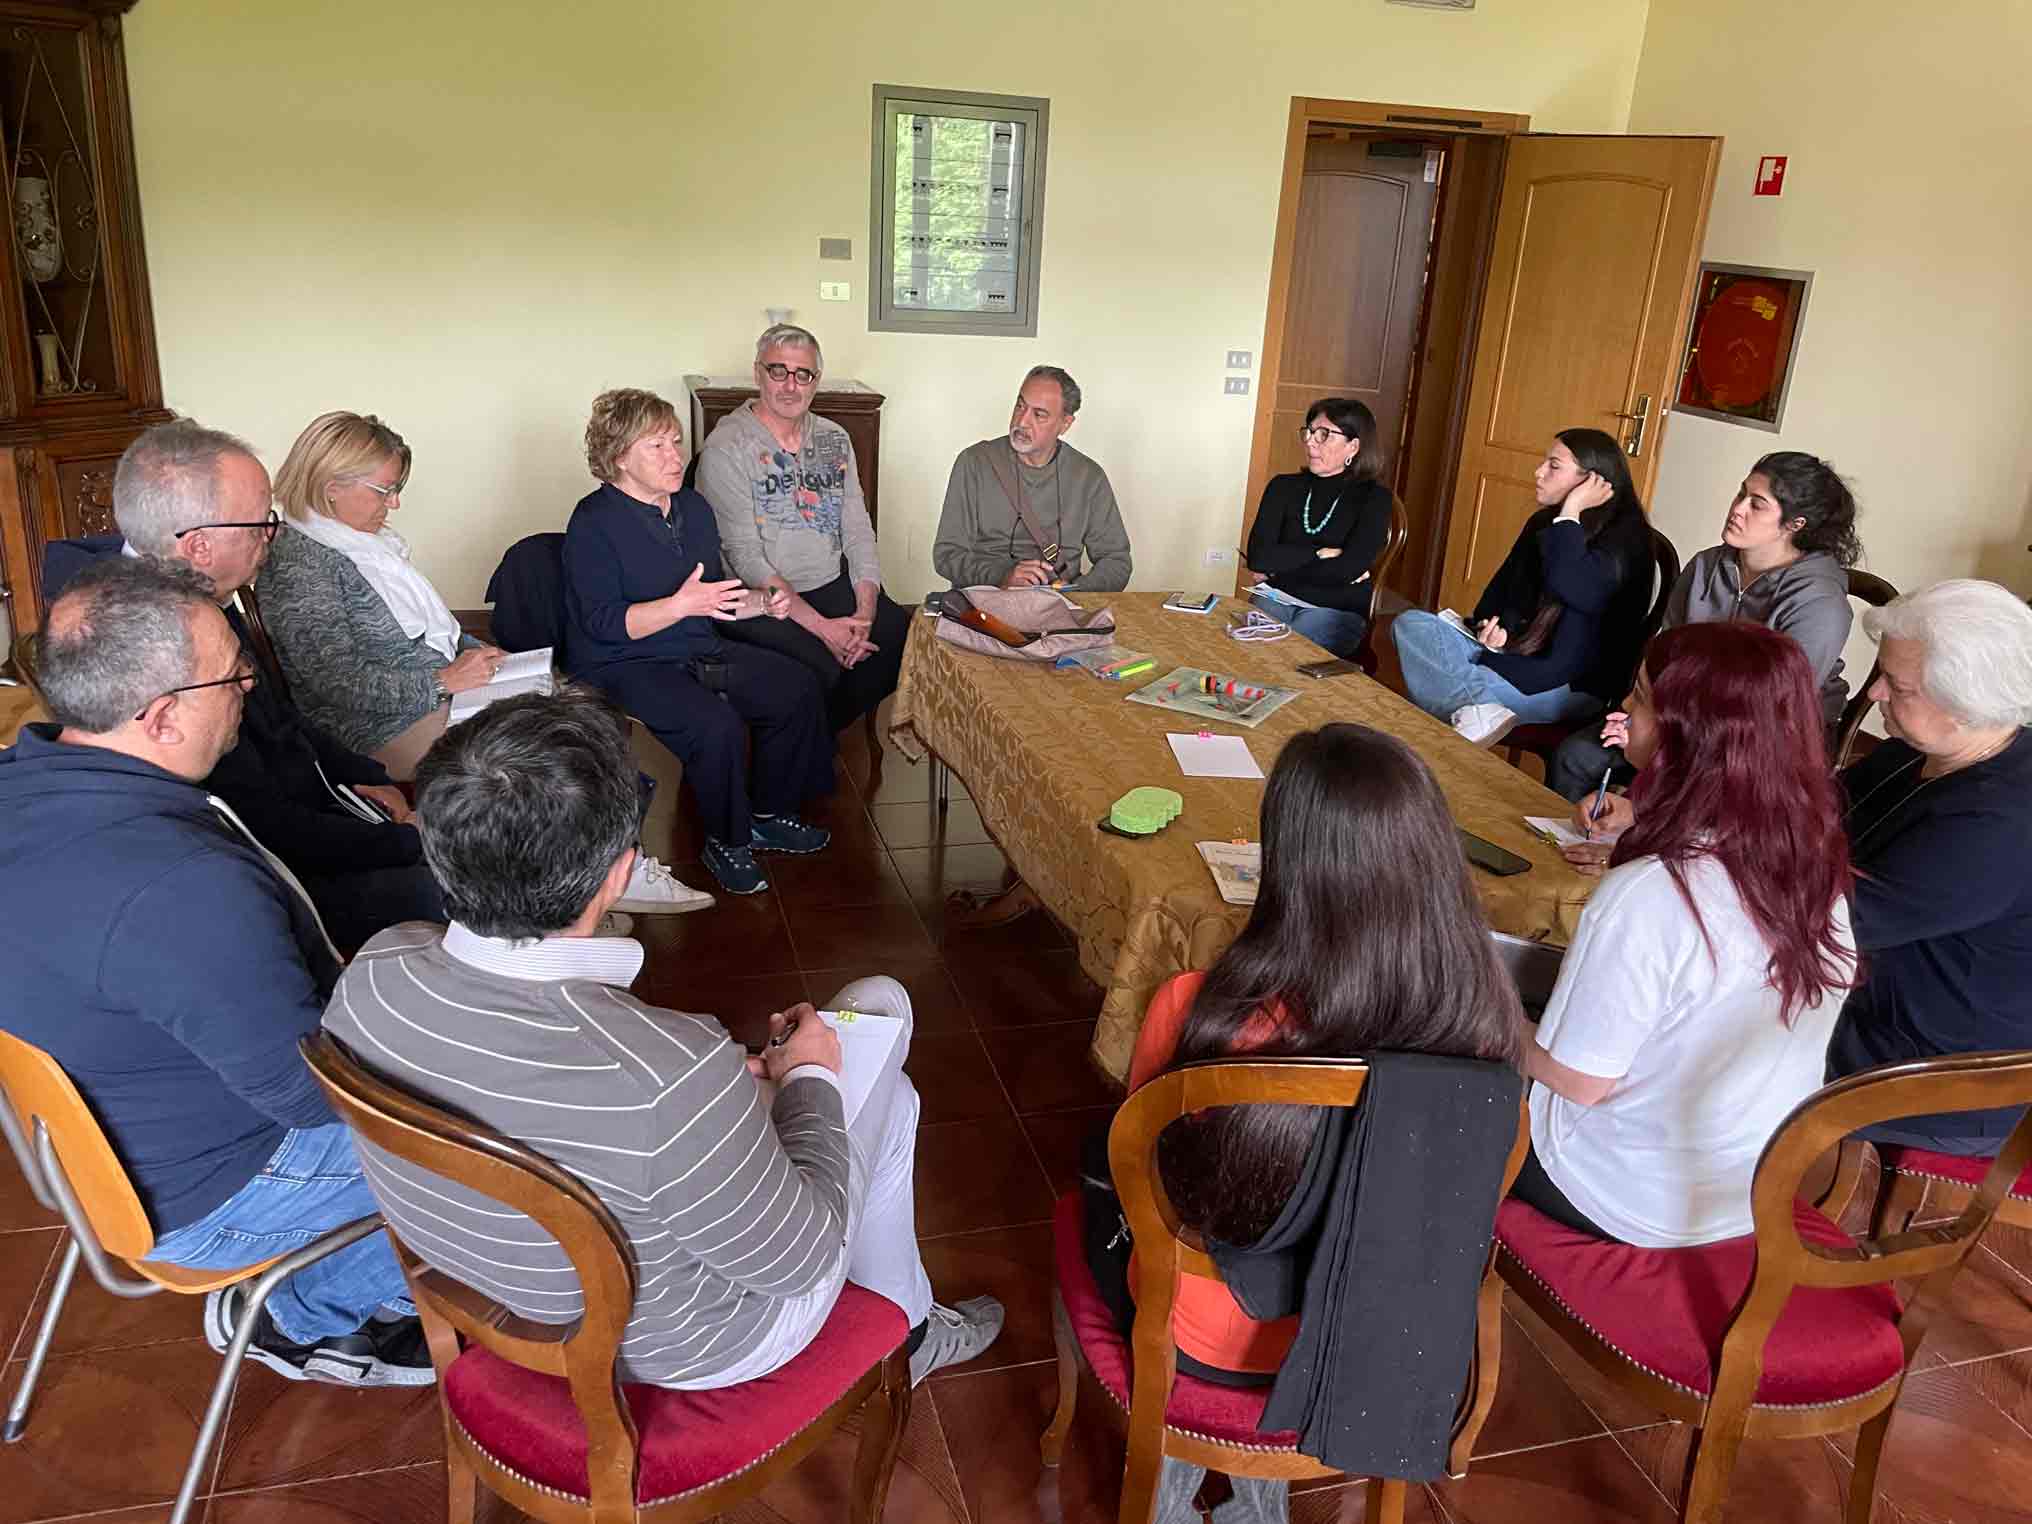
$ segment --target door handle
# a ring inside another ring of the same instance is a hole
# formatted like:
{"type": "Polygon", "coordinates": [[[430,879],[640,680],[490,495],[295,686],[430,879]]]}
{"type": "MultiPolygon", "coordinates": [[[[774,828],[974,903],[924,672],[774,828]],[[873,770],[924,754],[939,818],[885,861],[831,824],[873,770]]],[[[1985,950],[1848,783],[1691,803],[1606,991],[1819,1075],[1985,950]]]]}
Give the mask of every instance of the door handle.
{"type": "Polygon", "coordinates": [[[1623,446],[1626,454],[1633,458],[1640,456],[1647,428],[1651,399],[1648,394],[1639,394],[1636,400],[1635,410],[1630,412],[1614,412],[1609,416],[1630,422],[1633,426],[1623,446]]]}

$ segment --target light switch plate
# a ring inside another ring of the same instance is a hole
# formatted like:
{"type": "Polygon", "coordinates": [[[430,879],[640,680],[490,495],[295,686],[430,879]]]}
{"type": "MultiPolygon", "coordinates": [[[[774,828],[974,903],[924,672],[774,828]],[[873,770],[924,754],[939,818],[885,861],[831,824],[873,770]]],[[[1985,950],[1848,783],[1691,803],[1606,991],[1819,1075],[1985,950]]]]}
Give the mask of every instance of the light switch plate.
{"type": "Polygon", "coordinates": [[[1243,370],[1251,368],[1253,359],[1252,352],[1240,350],[1228,350],[1226,357],[1226,368],[1230,370],[1243,370]]]}
{"type": "Polygon", "coordinates": [[[819,285],[819,298],[823,301],[834,301],[843,302],[851,300],[851,286],[849,282],[841,281],[821,281],[819,285]]]}
{"type": "Polygon", "coordinates": [[[1230,376],[1225,378],[1224,395],[1247,395],[1250,390],[1250,378],[1243,376],[1230,376]]]}

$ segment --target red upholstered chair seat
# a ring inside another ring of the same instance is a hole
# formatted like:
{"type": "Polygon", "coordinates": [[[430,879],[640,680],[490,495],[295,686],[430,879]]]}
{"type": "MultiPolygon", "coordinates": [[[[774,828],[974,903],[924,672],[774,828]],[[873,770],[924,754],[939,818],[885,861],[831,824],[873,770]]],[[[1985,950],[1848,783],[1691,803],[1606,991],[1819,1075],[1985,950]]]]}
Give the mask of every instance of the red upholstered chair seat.
{"type": "MultiPolygon", "coordinates": [[[[1887,1171],[1949,1180],[1974,1188],[1979,1187],[1995,1161],[1993,1157],[1965,1157],[1888,1144],[1874,1144],[1879,1160],[1887,1171]]],[[[2032,1165],[2028,1167],[2011,1188],[2010,1197],[2023,1200],[2032,1200],[2032,1165]]]]}
{"type": "MultiPolygon", "coordinates": [[[[1567,1229],[1513,1198],[1499,1208],[1496,1234],[1503,1250],[1599,1339],[1634,1364],[1693,1394],[1709,1395],[1724,1335],[1755,1270],[1755,1237],[1749,1235],[1697,1247],[1655,1250],[1608,1242],[1567,1229]]],[[[1863,1394],[1897,1378],[1903,1367],[1898,1301],[1888,1284],[1855,1287],[1795,1289],[1767,1340],[1755,1403],[1760,1406],[1802,1406],[1828,1403],[1863,1394]]],[[[1799,1202],[1794,1216],[1804,1242],[1827,1247],[1850,1247],[1855,1240],[1811,1207],[1799,1202]]]]}
{"type": "MultiPolygon", "coordinates": [[[[776,1372],[755,1381],[711,1391],[682,1391],[631,1383],[623,1388],[640,1440],[637,1502],[645,1505],[700,1488],[751,1466],[810,1424],[908,1336],[903,1313],[893,1302],[849,1283],[816,1340],[776,1372]]],[[[468,1436],[504,1467],[541,1486],[582,1499],[589,1492],[585,1432],[566,1381],[512,1364],[475,1345],[468,1348],[447,1370],[442,1397],[449,1411],[468,1436]]]]}
{"type": "MultiPolygon", "coordinates": [[[[1130,1404],[1131,1350],[1101,1296],[1085,1257],[1083,1242],[1083,1204],[1077,1191],[1060,1197],[1054,1217],[1054,1243],[1059,1291],[1084,1358],[1102,1385],[1126,1412],[1130,1404]]],[[[1180,1372],[1176,1377],[1165,1419],[1169,1427],[1222,1443],[1277,1449],[1295,1449],[1298,1435],[1291,1431],[1258,1432],[1258,1424],[1270,1393],[1270,1387],[1236,1388],[1213,1384],[1180,1372]]]]}

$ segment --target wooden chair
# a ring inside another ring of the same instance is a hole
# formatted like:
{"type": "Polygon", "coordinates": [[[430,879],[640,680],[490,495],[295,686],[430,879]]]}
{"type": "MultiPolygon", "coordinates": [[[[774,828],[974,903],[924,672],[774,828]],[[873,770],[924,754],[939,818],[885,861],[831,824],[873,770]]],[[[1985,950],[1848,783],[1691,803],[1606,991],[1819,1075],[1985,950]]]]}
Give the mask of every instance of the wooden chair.
{"type": "Polygon", "coordinates": [[[262,681],[275,683],[286,700],[291,694],[278,653],[263,616],[254,584],[251,583],[235,591],[234,597],[241,609],[251,642],[255,647],[257,659],[262,664],[262,681]]]}
{"type": "MultiPolygon", "coordinates": [[[[1517,725],[1500,743],[1511,766],[1518,766],[1524,754],[1529,753],[1538,757],[1547,777],[1554,755],[1568,736],[1598,722],[1591,719],[1578,725],[1559,723],[1517,725]]],[[[1657,590],[1640,632],[1639,653],[1660,630],[1672,589],[1680,575],[1681,563],[1675,546],[1665,534],[1654,527],[1651,531],[1657,590]]],[[[1623,695],[1608,695],[1612,707],[1619,704],[1623,695]]]]}
{"type": "MultiPolygon", "coordinates": [[[[1834,770],[1839,771],[1848,765],[1864,723],[1874,704],[1868,695],[1880,672],[1880,663],[1874,661],[1868,674],[1844,707],[1830,740],[1830,754],[1834,770]]],[[[1863,570],[1851,569],[1848,573],[1848,597],[1880,609],[1899,596],[1899,590],[1885,579],[1863,570]]]]}
{"type": "Polygon", "coordinates": [[[157,1238],[133,1185],[95,1116],[62,1067],[46,1051],[0,1032],[0,1087],[4,1087],[0,1126],[35,1197],[60,1215],[70,1232],[0,1438],[14,1444],[26,1434],[30,1406],[81,1259],[104,1291],[126,1300],[167,1292],[196,1296],[245,1281],[254,1283],[215,1383],[169,1520],[174,1524],[189,1518],[199,1481],[213,1453],[258,1315],[275,1288],[294,1271],[381,1229],[381,1218],[369,1214],[291,1253],[237,1269],[190,1269],[146,1260],[157,1238]]]}
{"type": "Polygon", "coordinates": [[[444,1419],[451,1524],[472,1524],[481,1483],[525,1514],[548,1522],[689,1524],[729,1510],[789,1472],[851,1417],[862,1418],[849,1519],[859,1524],[881,1519],[911,1396],[903,1312],[887,1300],[850,1284],[814,1343],[774,1374],[742,1385],[697,1393],[620,1382],[614,1364],[634,1304],[637,1281],[625,1234],[603,1203],[577,1178],[516,1141],[435,1108],[365,1071],[326,1033],[304,1040],[304,1055],[336,1112],[364,1143],[528,1215],[555,1239],[570,1259],[585,1298],[576,1324],[536,1324],[426,1264],[390,1229],[431,1349],[444,1419]]]}
{"type": "MultiPolygon", "coordinates": [[[[1870,1157],[1874,1155],[1880,1168],[1875,1191],[1869,1203],[1870,1232],[1875,1238],[1908,1231],[1923,1212],[1929,1218],[1960,1214],[1972,1202],[1994,1162],[1994,1156],[1959,1156],[1851,1137],[1841,1142],[1835,1175],[1816,1208],[1831,1218],[1840,1219],[1857,1195],[1870,1157]]],[[[2032,1229],[2032,1168],[2020,1175],[1997,1205],[1994,1220],[2013,1227],[2032,1229]]]]}
{"type": "Polygon", "coordinates": [[[2032,1157],[2032,1114],[2020,1124],[1952,1223],[1856,1241],[1798,1196],[1803,1177],[1837,1142],[1862,1127],[1907,1116],[2032,1103],[2032,1052],[1973,1055],[1877,1068],[1834,1082],[1799,1104],[1766,1145],[1753,1178],[1754,1234],[1690,1249],[1646,1250],[1565,1230],[1521,1202],[1507,1201],[1498,1215],[1499,1269],[1508,1285],[1580,1355],[1621,1389],[1697,1431],[1682,1480],[1680,1518],[1698,1524],[1722,1520],[1735,1459],[1745,1438],[1825,1436],[1860,1427],[1845,1517],[1852,1524],[1869,1524],[1879,1461],[1899,1392],[1932,1312],[2032,1157]],[[1893,1281],[1918,1282],[1902,1306],[1893,1281]]]}
{"type": "Polygon", "coordinates": [[[1410,530],[1408,513],[1401,499],[1394,492],[1391,497],[1391,516],[1385,544],[1374,560],[1370,574],[1371,592],[1370,616],[1353,658],[1367,676],[1373,679],[1379,670],[1379,660],[1375,648],[1375,636],[1381,610],[1380,600],[1387,578],[1407,546],[1410,530]]]}
{"type": "MultiPolygon", "coordinates": [[[[1110,1165],[1137,1248],[1135,1320],[1125,1389],[1122,1373],[1097,1371],[1090,1354],[1113,1360],[1122,1344],[1110,1313],[1100,1307],[1084,1257],[1079,1195],[1061,1198],[1054,1227],[1059,1273],[1052,1304],[1059,1377],[1059,1406],[1041,1445],[1045,1465],[1057,1466],[1072,1423],[1082,1379],[1091,1379],[1108,1398],[1103,1410],[1129,1441],[1118,1524],[1150,1524],[1163,1458],[1169,1456],[1230,1475],[1298,1480],[1341,1475],[1295,1449],[1295,1436],[1258,1433],[1257,1423],[1269,1390],[1225,1388],[1177,1376],[1172,1314],[1179,1274],[1220,1275],[1196,1233],[1182,1226],[1160,1180],[1157,1141],[1165,1127],[1181,1116],[1210,1107],[1263,1103],[1352,1107],[1360,1098],[1369,1070],[1360,1060],[1297,1059],[1224,1061],[1190,1066],[1162,1074],[1131,1094],[1118,1111],[1108,1134],[1110,1165]],[[1079,1326],[1067,1296],[1075,1287],[1079,1326]]],[[[1450,1471],[1463,1473],[1494,1398],[1501,1346],[1501,1285],[1491,1266],[1478,1296],[1476,1345],[1450,1447],[1450,1471]]],[[[1403,1479],[1373,1478],[1368,1481],[1365,1518],[1372,1524],[1402,1524],[1407,1486],[1403,1479]]],[[[1520,1107],[1519,1128],[1503,1179],[1506,1194],[1528,1150],[1528,1116],[1520,1107]]]]}

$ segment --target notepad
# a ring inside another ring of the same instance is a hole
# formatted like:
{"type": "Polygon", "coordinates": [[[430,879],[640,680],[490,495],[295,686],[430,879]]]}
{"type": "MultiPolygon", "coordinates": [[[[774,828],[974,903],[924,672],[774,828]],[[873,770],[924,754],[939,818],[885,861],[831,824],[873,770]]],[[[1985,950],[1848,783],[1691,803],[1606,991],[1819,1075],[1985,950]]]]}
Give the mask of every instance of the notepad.
{"type": "Polygon", "coordinates": [[[901,1070],[900,1040],[904,1023],[898,1018],[875,1013],[842,1010],[817,1012],[839,1037],[842,1053],[841,1080],[845,1120],[851,1127],[875,1088],[884,1078],[901,1070]]]}
{"type": "Polygon", "coordinates": [[[1587,844],[1591,840],[1598,844],[1613,843],[1621,834],[1620,830],[1613,831],[1603,830],[1590,839],[1568,821],[1550,817],[1528,817],[1523,817],[1523,823],[1534,834],[1557,848],[1587,844]]]}
{"type": "Polygon", "coordinates": [[[1229,734],[1173,734],[1167,739],[1183,773],[1189,777],[1262,779],[1264,775],[1242,737],[1229,734]]]}
{"type": "Polygon", "coordinates": [[[506,655],[492,681],[478,688],[464,691],[453,696],[447,721],[449,727],[472,717],[499,700],[531,692],[547,694],[554,691],[555,681],[552,670],[553,647],[542,648],[506,655]]]}

